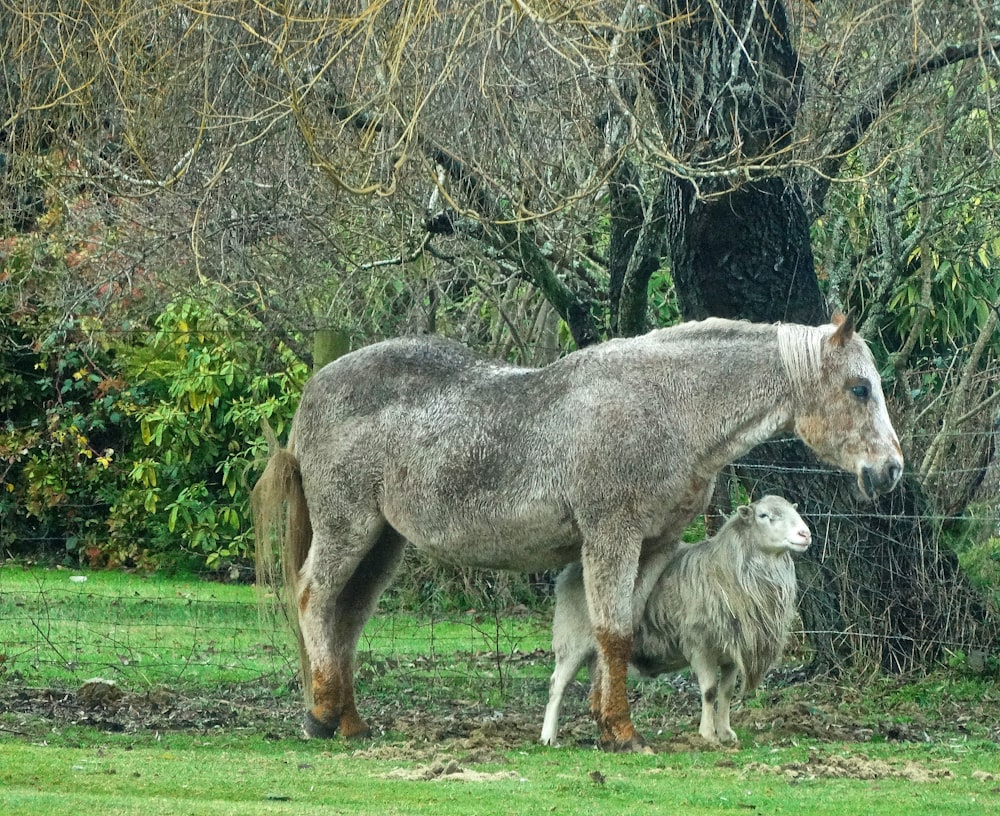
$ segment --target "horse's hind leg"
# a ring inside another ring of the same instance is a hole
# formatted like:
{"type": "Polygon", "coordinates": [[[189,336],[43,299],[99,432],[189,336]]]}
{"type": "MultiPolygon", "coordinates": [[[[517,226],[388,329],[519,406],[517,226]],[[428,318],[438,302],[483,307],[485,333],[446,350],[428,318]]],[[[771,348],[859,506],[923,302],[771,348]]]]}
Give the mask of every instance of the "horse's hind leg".
{"type": "Polygon", "coordinates": [[[384,523],[377,533],[363,536],[363,543],[351,550],[349,536],[334,543],[316,536],[300,580],[299,608],[300,626],[311,664],[313,707],[306,712],[303,726],[307,737],[331,738],[339,728],[345,737],[360,737],[369,735],[369,728],[358,714],[354,697],[354,659],[360,635],[381,594],[393,577],[402,557],[405,541],[395,530],[384,523]]]}

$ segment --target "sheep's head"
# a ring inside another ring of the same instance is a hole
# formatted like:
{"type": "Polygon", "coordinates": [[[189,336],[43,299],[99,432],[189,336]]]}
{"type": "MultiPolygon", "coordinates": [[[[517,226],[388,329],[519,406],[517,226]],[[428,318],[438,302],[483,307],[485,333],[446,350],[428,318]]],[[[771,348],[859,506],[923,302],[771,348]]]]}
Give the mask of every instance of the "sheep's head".
{"type": "Polygon", "coordinates": [[[752,531],[752,543],[766,552],[778,554],[784,552],[802,553],[806,551],[811,541],[811,534],[809,528],[798,513],[795,505],[778,496],[768,495],[754,503],[739,507],[737,511],[743,521],[752,531]]]}

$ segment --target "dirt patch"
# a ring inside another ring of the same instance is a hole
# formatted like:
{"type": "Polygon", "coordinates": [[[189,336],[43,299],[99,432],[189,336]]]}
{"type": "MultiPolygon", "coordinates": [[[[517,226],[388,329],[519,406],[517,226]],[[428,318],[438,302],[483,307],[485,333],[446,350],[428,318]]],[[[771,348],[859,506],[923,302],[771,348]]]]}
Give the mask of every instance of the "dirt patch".
{"type": "Polygon", "coordinates": [[[520,778],[519,774],[512,771],[484,772],[464,767],[455,759],[438,760],[430,765],[413,769],[406,769],[398,768],[385,774],[385,778],[415,781],[440,781],[483,782],[503,780],[516,780],[520,778]]]}
{"type": "Polygon", "coordinates": [[[154,687],[142,693],[130,693],[110,682],[94,678],[75,690],[0,687],[0,711],[5,715],[0,725],[5,732],[28,737],[43,736],[53,729],[75,726],[87,726],[112,733],[171,732],[205,733],[220,730],[255,730],[266,736],[288,736],[298,725],[302,708],[289,702],[283,704],[260,690],[230,689],[211,699],[184,695],[162,686],[154,687]]]}
{"type": "MultiPolygon", "coordinates": [[[[81,725],[121,734],[176,733],[209,734],[247,732],[276,740],[300,736],[302,710],[299,699],[277,697],[263,684],[223,688],[211,697],[186,695],[162,686],[136,693],[96,678],[73,690],[35,689],[0,683],[0,731],[32,739],[46,739],[55,730],[81,725]]],[[[388,697],[362,699],[360,708],[372,727],[375,740],[354,745],[355,752],[391,762],[421,763],[426,771],[453,758],[462,768],[503,762],[505,753],[536,743],[539,737],[547,683],[529,694],[522,689],[517,700],[499,710],[472,701],[450,700],[440,688],[434,698],[388,697]]],[[[733,722],[745,745],[789,745],[804,737],[834,744],[905,741],[933,742],[974,737],[1000,741],[997,706],[989,699],[961,710],[953,703],[939,715],[916,706],[906,710],[886,711],[877,718],[832,685],[817,684],[793,686],[794,696],[774,690],[750,705],[743,704],[733,712],[733,722]]],[[[662,685],[642,687],[630,695],[636,724],[657,753],[715,750],[725,757],[733,750],[707,743],[697,735],[700,705],[695,687],[662,685]]],[[[567,698],[558,739],[561,745],[589,748],[596,746],[597,730],[588,713],[585,686],[579,684],[567,698]]],[[[791,775],[874,774],[894,771],[876,766],[858,769],[834,759],[821,768],[817,758],[798,767],[787,766],[771,772],[791,775]]]]}
{"type": "Polygon", "coordinates": [[[902,779],[918,783],[935,783],[941,780],[954,778],[952,771],[946,768],[930,768],[912,761],[892,762],[880,759],[871,759],[862,755],[837,755],[827,756],[811,753],[807,761],[774,765],[763,763],[750,763],[744,767],[744,774],[767,773],[782,775],[789,780],[828,778],[867,780],[892,779],[902,779]]]}

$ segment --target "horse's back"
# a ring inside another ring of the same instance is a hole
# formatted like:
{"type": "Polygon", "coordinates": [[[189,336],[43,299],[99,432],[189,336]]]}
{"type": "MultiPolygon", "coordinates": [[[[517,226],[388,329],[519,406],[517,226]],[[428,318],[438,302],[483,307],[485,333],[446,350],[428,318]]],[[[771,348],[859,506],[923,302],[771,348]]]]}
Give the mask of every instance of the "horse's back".
{"type": "Polygon", "coordinates": [[[324,367],[308,384],[296,416],[294,437],[305,489],[318,524],[338,524],[343,517],[382,517],[410,541],[441,559],[503,566],[535,560],[541,568],[575,558],[576,538],[563,503],[561,450],[550,419],[557,416],[558,385],[540,376],[542,370],[521,368],[483,358],[460,344],[435,337],[418,337],[383,342],[352,353],[324,367]]]}
{"type": "Polygon", "coordinates": [[[331,362],[314,374],[307,383],[300,404],[300,411],[321,414],[325,423],[342,417],[349,418],[374,413],[397,404],[402,400],[412,404],[453,388],[477,372],[480,378],[488,371],[504,368],[502,364],[487,360],[457,342],[434,336],[414,336],[389,340],[363,347],[331,362]]]}

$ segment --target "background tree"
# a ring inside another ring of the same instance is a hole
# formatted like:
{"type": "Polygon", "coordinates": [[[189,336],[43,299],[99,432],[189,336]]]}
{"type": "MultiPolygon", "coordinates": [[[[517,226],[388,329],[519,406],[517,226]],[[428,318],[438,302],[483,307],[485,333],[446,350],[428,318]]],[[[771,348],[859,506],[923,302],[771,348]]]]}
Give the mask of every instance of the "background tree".
{"type": "Polygon", "coordinates": [[[883,363],[912,477],[907,490],[865,515],[839,475],[801,476],[812,464],[798,448],[776,443],[738,468],[745,484],[787,493],[820,525],[821,555],[805,566],[804,616],[826,663],[849,655],[893,668],[934,653],[938,642],[980,643],[990,635],[944,541],[981,500],[996,514],[996,485],[982,492],[994,451],[998,372],[996,198],[995,109],[997,13],[989,3],[814,3],[797,0],[661,0],[657,2],[538,2],[285,3],[93,3],[84,8],[52,1],[4,11],[3,176],[5,237],[87,257],[86,275],[64,262],[30,263],[4,273],[15,306],[43,298],[49,322],[86,311],[110,315],[137,280],[155,279],[132,314],[156,313],[178,294],[239,315],[268,337],[262,365],[278,368],[283,347],[308,360],[314,330],[333,328],[355,343],[412,330],[445,332],[513,359],[540,363],[569,348],[705,314],[818,322],[834,307],[854,310],[883,363]],[[81,198],[95,217],[87,228],[70,215],[81,198]]]}

